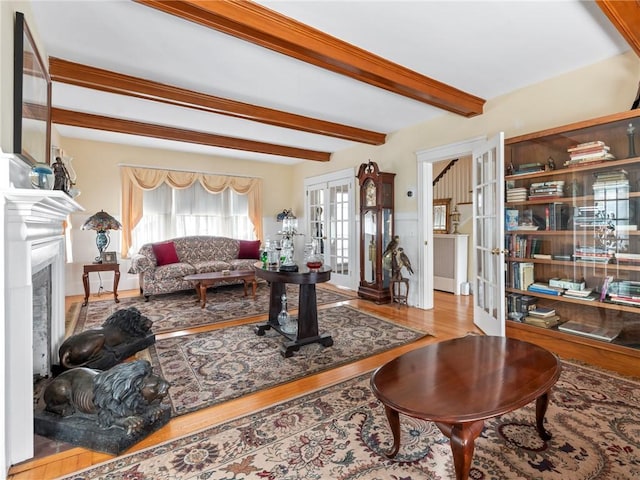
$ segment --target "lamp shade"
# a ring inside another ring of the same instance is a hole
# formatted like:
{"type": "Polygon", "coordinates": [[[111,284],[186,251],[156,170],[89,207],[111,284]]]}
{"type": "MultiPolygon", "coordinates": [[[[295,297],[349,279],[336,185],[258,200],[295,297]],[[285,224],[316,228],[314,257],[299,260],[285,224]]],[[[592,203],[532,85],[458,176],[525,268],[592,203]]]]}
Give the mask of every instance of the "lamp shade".
{"type": "Polygon", "coordinates": [[[82,225],[81,230],[95,230],[99,232],[102,232],[110,230],[118,230],[122,228],[122,225],[114,217],[107,213],[102,210],[93,215],[82,225]]]}

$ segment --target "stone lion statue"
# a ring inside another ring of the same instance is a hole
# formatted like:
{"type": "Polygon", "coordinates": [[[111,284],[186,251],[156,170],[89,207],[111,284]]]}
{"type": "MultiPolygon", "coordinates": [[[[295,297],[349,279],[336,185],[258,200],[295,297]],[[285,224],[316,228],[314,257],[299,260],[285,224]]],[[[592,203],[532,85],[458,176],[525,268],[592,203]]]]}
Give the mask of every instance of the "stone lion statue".
{"type": "Polygon", "coordinates": [[[159,405],[168,392],[170,384],[160,376],[154,374],[148,361],[144,359],[120,364],[104,372],[82,367],[67,370],[51,381],[44,390],[43,397],[46,411],[65,417],[76,415],[95,417],[97,423],[101,428],[119,427],[125,430],[127,435],[138,433],[163,416],[168,407],[159,405]]]}
{"type": "Polygon", "coordinates": [[[136,307],[118,310],[108,317],[100,329],[91,329],[71,336],[65,340],[59,349],[59,357],[61,366],[66,369],[81,367],[86,367],[104,370],[108,369],[155,342],[155,337],[151,331],[153,323],[150,319],[142,315],[136,307]]]}

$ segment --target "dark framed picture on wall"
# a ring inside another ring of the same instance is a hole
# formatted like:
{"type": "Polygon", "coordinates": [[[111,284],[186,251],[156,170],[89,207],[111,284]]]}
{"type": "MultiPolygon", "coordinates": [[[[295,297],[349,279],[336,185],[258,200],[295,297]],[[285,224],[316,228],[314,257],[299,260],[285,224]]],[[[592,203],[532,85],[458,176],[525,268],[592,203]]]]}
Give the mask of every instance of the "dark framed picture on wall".
{"type": "Polygon", "coordinates": [[[51,124],[51,80],[42,56],[38,50],[24,17],[24,13],[16,12],[15,17],[14,44],[14,114],[13,118],[14,136],[14,152],[32,164],[39,163],[50,164],[51,124]]]}

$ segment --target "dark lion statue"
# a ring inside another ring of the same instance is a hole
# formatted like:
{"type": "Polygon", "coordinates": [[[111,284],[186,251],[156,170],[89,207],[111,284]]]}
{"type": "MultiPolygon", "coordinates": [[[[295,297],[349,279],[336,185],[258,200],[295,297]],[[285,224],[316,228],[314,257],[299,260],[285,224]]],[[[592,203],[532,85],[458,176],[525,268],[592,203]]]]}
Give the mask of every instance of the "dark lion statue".
{"type": "Polygon", "coordinates": [[[155,337],[150,330],[154,322],[141,314],[135,307],[115,311],[103,324],[102,328],[89,330],[73,335],[66,339],[59,349],[59,357],[61,366],[65,369],[80,367],[86,367],[104,370],[108,369],[155,342],[155,337]]]}
{"type": "Polygon", "coordinates": [[[168,392],[169,383],[161,377],[153,373],[150,363],[144,359],[120,364],[104,372],[82,367],[65,371],[48,384],[43,393],[46,411],[65,417],[75,414],[87,416],[95,416],[97,424],[104,429],[114,426],[124,429],[128,436],[139,432],[160,418],[168,407],[159,405],[168,392]]]}

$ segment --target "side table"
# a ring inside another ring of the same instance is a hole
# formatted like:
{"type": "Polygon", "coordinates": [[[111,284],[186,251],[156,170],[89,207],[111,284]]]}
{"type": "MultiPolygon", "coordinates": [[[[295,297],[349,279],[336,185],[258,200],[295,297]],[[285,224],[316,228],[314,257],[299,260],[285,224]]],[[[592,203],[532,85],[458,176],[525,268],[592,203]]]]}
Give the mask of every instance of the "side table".
{"type": "Polygon", "coordinates": [[[398,279],[391,279],[389,289],[390,289],[391,303],[397,302],[400,305],[408,305],[407,302],[409,291],[409,279],[404,277],[398,279]]]}
{"type": "Polygon", "coordinates": [[[84,265],[83,282],[85,295],[84,299],[83,306],[87,305],[90,292],[89,281],[89,273],[91,272],[114,271],[114,278],[113,291],[115,303],[119,303],[117,292],[117,289],[120,277],[119,264],[117,263],[98,263],[96,264],[90,264],[84,265]]]}

